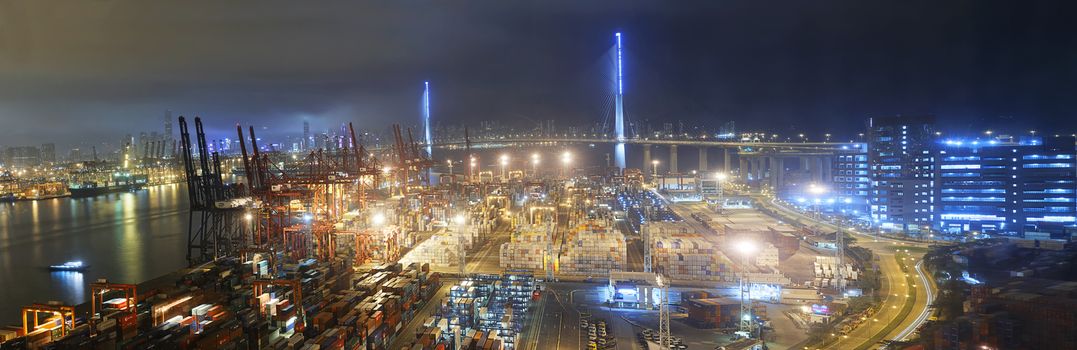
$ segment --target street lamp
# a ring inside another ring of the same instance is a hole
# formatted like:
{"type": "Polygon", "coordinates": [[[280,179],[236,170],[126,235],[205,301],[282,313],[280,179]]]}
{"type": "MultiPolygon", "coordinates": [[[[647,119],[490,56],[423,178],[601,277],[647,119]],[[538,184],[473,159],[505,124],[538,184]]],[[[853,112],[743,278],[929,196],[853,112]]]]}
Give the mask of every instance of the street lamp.
{"type": "Polygon", "coordinates": [[[562,167],[562,172],[561,176],[564,177],[567,171],[567,167],[569,166],[572,161],[572,156],[571,152],[567,151],[563,152],[563,153],[561,157],[562,167]]]}
{"type": "MultiPolygon", "coordinates": [[[[813,183],[808,186],[808,192],[818,197],[826,193],[828,188],[813,183]]],[[[818,198],[816,198],[815,209],[815,218],[818,219],[820,215],[819,210],[820,211],[818,198]]]]}
{"type": "Polygon", "coordinates": [[[507,167],[509,162],[509,156],[504,154],[500,156],[500,160],[501,170],[503,181],[507,182],[508,181],[507,177],[506,168],[507,167]]]}
{"type": "Polygon", "coordinates": [[[717,181],[718,193],[718,201],[717,208],[720,214],[724,206],[724,202],[723,183],[727,178],[727,174],[723,172],[718,172],[715,176],[717,181]]]}
{"type": "Polygon", "coordinates": [[[538,173],[537,171],[537,167],[540,162],[540,155],[537,153],[533,153],[531,156],[531,161],[533,170],[531,175],[537,177],[538,173]]]}
{"type": "Polygon", "coordinates": [[[744,240],[736,243],[734,247],[736,251],[742,255],[744,259],[744,263],[739,285],[740,287],[741,305],[740,312],[739,330],[746,333],[749,338],[753,333],[753,327],[750,296],[750,284],[748,271],[750,262],[750,258],[758,249],[757,245],[751,241],[744,240]]]}
{"type": "Polygon", "coordinates": [[[657,175],[658,177],[657,167],[659,163],[659,160],[652,160],[651,164],[652,166],[652,180],[653,178],[656,184],[657,184],[657,175]]]}
{"type": "Polygon", "coordinates": [[[473,176],[475,165],[476,167],[476,158],[473,156],[471,156],[469,162],[469,181],[474,181],[474,174],[473,176]]]}
{"type": "Polygon", "coordinates": [[[446,160],[448,166],[449,174],[449,175],[453,175],[453,164],[452,160],[446,160]]]}

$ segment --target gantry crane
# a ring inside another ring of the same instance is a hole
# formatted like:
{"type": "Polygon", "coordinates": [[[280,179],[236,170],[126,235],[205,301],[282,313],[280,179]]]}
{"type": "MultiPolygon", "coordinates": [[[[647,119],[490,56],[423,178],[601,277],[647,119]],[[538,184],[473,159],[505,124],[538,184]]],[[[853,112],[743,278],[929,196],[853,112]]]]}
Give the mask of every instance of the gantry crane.
{"type": "Polygon", "coordinates": [[[394,145],[393,154],[395,158],[395,168],[392,169],[397,179],[400,184],[399,189],[401,195],[406,195],[413,184],[420,185],[429,180],[422,176],[433,164],[431,160],[422,153],[419,149],[418,143],[415,142],[410,128],[407,131],[408,138],[405,143],[400,125],[394,123],[393,127],[394,137],[394,145]]]}
{"type": "Polygon", "coordinates": [[[34,304],[22,308],[23,334],[29,334],[42,325],[39,318],[39,314],[44,313],[59,317],[60,319],[60,331],[61,337],[66,336],[67,332],[75,328],[75,307],[53,302],[46,304],[34,304]],[[31,314],[33,318],[33,327],[30,327],[29,318],[31,314]]]}
{"type": "Polygon", "coordinates": [[[104,300],[105,293],[113,291],[122,291],[127,304],[122,310],[126,312],[135,312],[137,304],[137,286],[133,284],[125,284],[111,283],[106,280],[102,279],[90,284],[91,290],[91,315],[96,315],[98,310],[102,308],[102,304],[107,300],[104,300]]]}
{"type": "Polygon", "coordinates": [[[190,207],[187,252],[186,258],[191,265],[201,262],[213,260],[230,252],[238,241],[243,241],[241,219],[244,209],[238,200],[246,195],[243,187],[223,183],[220,159],[218,152],[209,152],[201,119],[196,117],[195,122],[197,149],[197,165],[195,161],[196,155],[185,118],[181,116],[179,120],[183,157],[190,207]],[[197,216],[199,223],[194,224],[197,216]]]}
{"type": "Polygon", "coordinates": [[[348,130],[352,138],[348,144],[335,151],[320,149],[311,151],[301,158],[295,158],[291,161],[274,161],[271,155],[259,150],[253,127],[248,130],[253,150],[251,156],[247,155],[245,140],[241,127],[237,126],[244,166],[252,192],[261,200],[260,216],[254,231],[255,245],[283,246],[284,250],[301,254],[308,251],[313,246],[316,255],[323,258],[331,257],[336,235],[333,225],[356,199],[360,208],[364,208],[367,184],[375,183],[378,175],[377,160],[356,140],[353,126],[349,122],[348,130]],[[297,211],[290,204],[297,200],[305,207],[297,211]]]}

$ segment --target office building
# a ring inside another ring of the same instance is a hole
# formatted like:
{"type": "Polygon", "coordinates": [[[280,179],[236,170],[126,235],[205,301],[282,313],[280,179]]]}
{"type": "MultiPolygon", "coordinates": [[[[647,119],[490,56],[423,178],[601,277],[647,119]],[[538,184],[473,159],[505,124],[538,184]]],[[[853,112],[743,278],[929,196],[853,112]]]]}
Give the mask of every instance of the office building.
{"type": "Polygon", "coordinates": [[[863,217],[868,218],[870,213],[869,198],[871,191],[871,179],[869,175],[868,152],[868,144],[858,143],[846,147],[844,146],[836,153],[831,162],[830,177],[832,187],[831,192],[836,202],[834,209],[846,215],[857,218],[863,217]]]}
{"type": "Polygon", "coordinates": [[[934,128],[935,116],[900,116],[876,118],[869,119],[868,132],[868,160],[870,179],[872,187],[869,197],[872,221],[885,230],[907,232],[919,232],[929,228],[933,218],[932,214],[933,176],[933,154],[932,149],[936,137],[934,128]]]}
{"type": "Polygon", "coordinates": [[[949,139],[941,141],[937,156],[936,179],[937,217],[935,228],[943,232],[958,233],[973,231],[1021,236],[1027,232],[1062,233],[1074,224],[1077,214],[1075,186],[1074,136],[1045,137],[1026,136],[1016,139],[1005,137],[983,140],[967,140],[949,139]]]}
{"type": "Polygon", "coordinates": [[[41,145],[40,152],[41,162],[50,164],[56,162],[56,152],[54,143],[46,143],[41,145]]]}
{"type": "Polygon", "coordinates": [[[10,147],[5,150],[5,158],[7,166],[17,169],[32,168],[41,164],[41,153],[40,148],[28,146],[19,146],[17,147],[10,147]]]}

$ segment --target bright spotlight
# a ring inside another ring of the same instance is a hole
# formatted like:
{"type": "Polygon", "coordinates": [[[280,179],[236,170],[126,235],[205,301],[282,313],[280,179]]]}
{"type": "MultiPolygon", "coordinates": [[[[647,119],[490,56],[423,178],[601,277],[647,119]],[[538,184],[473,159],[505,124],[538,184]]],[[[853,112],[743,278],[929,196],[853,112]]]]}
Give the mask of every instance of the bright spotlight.
{"type": "Polygon", "coordinates": [[[378,226],[382,225],[385,223],[386,219],[383,213],[376,213],[372,216],[371,220],[373,225],[378,226]]]}
{"type": "Polygon", "coordinates": [[[459,214],[454,217],[454,223],[458,225],[462,225],[465,224],[466,220],[466,219],[463,214],[459,214]]]}
{"type": "Polygon", "coordinates": [[[736,243],[735,247],[737,251],[743,254],[748,255],[754,253],[757,249],[756,243],[749,241],[741,241],[736,243]]]}

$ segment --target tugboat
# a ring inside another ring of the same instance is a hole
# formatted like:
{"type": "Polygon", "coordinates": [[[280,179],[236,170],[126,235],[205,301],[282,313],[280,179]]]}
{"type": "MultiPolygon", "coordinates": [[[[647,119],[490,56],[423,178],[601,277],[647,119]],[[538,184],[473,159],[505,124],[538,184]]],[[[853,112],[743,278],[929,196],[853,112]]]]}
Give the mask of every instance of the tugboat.
{"type": "Polygon", "coordinates": [[[50,265],[49,268],[50,271],[68,271],[81,272],[86,270],[89,266],[80,261],[70,261],[60,265],[50,265]]]}

